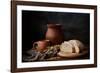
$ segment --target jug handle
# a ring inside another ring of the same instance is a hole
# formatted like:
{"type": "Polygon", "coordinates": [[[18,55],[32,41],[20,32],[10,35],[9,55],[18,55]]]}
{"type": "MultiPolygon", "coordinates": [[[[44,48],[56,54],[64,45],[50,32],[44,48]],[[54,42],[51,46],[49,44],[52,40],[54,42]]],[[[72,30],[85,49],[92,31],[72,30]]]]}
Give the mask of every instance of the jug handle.
{"type": "Polygon", "coordinates": [[[33,45],[33,49],[37,49],[38,44],[36,43],[38,42],[34,42],[33,45]]]}

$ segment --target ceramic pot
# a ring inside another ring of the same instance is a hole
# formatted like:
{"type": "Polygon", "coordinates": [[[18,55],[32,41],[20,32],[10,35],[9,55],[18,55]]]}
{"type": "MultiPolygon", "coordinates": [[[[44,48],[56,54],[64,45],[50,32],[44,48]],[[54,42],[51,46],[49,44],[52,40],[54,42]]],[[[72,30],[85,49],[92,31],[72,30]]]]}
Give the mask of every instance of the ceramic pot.
{"type": "Polygon", "coordinates": [[[49,40],[41,40],[33,43],[33,48],[40,52],[42,52],[48,48],[46,47],[50,45],[49,40]]]}
{"type": "Polygon", "coordinates": [[[63,41],[63,33],[61,27],[61,25],[57,24],[48,24],[47,26],[46,39],[46,40],[50,40],[51,41],[53,45],[61,44],[63,41]]]}

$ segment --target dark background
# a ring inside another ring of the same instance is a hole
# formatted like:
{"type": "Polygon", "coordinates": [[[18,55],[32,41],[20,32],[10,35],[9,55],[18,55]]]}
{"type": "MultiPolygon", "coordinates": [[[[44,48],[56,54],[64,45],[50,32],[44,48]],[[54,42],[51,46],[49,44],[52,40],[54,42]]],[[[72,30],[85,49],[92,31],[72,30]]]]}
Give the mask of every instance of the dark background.
{"type": "Polygon", "coordinates": [[[64,39],[67,40],[73,39],[77,39],[81,41],[87,46],[89,47],[89,37],[90,37],[89,33],[90,27],[89,29],[90,25],[89,26],[90,22],[90,17],[89,19],[90,15],[87,13],[69,13],[65,12],[67,13],[61,12],[52,12],[36,11],[24,11],[23,9],[22,14],[22,50],[24,51],[28,50],[32,48],[32,43],[39,40],[45,39],[45,33],[47,29],[47,24],[60,24],[62,25],[62,29],[64,33],[64,39]]]}

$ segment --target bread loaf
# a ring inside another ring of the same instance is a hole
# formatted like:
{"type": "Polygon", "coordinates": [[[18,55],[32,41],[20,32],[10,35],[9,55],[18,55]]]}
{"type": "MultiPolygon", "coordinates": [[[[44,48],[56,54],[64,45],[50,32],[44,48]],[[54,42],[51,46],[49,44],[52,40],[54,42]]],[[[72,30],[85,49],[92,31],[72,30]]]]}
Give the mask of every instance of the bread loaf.
{"type": "Polygon", "coordinates": [[[71,40],[67,41],[64,41],[64,43],[62,43],[60,47],[60,51],[68,53],[80,53],[80,50],[81,52],[84,48],[84,47],[83,43],[77,40],[71,40]]]}
{"type": "Polygon", "coordinates": [[[74,52],[73,51],[73,47],[69,42],[65,41],[65,42],[61,44],[60,49],[60,51],[70,53],[74,52]]]}
{"type": "Polygon", "coordinates": [[[72,44],[72,45],[75,49],[75,53],[80,53],[80,50],[81,52],[84,48],[84,47],[83,43],[78,40],[72,40],[68,41],[70,44],[72,44]]]}

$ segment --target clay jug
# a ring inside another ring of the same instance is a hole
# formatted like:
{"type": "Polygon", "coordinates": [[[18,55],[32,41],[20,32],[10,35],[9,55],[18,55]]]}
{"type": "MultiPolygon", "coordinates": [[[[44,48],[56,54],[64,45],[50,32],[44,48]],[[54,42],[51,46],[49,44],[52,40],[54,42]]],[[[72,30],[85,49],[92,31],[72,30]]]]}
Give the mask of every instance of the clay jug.
{"type": "Polygon", "coordinates": [[[49,40],[41,40],[33,43],[33,48],[38,51],[41,52],[42,52],[47,49],[48,46],[50,45],[49,40]]]}
{"type": "Polygon", "coordinates": [[[50,40],[53,46],[54,45],[61,44],[63,41],[63,33],[61,27],[61,25],[59,24],[48,24],[47,26],[46,39],[46,40],[50,40]]]}

